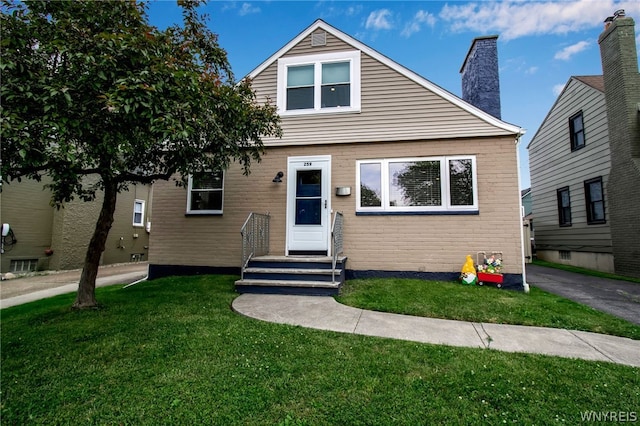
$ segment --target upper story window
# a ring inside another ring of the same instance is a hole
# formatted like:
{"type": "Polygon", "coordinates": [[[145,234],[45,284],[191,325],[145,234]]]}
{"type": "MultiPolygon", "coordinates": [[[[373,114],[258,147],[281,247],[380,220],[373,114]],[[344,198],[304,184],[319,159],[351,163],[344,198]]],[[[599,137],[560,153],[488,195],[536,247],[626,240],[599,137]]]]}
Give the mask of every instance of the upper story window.
{"type": "Polygon", "coordinates": [[[557,190],[558,217],[560,226],[571,226],[571,205],[569,187],[565,187],[557,190]]]}
{"type": "Polygon", "coordinates": [[[187,214],[222,214],[223,210],[224,180],[224,174],[221,172],[205,172],[203,173],[197,173],[189,176],[188,184],[187,207],[187,214]]]}
{"type": "Polygon", "coordinates": [[[360,51],[351,51],[349,52],[338,52],[316,55],[308,55],[282,58],[278,60],[278,76],[277,101],[280,115],[296,115],[322,113],[351,112],[360,111],[360,51]]]}
{"type": "Polygon", "coordinates": [[[133,226],[140,227],[144,226],[144,215],[145,201],[136,199],[134,200],[133,219],[133,226]]]}
{"type": "Polygon", "coordinates": [[[571,150],[574,151],[581,148],[585,147],[585,137],[583,117],[582,111],[578,113],[569,119],[570,136],[571,142],[571,150]]]}
{"type": "Polygon", "coordinates": [[[604,196],[602,177],[591,179],[584,182],[586,203],[587,219],[587,224],[601,224],[606,223],[605,215],[604,196]]]}
{"type": "Polygon", "coordinates": [[[454,157],[433,157],[369,160],[357,161],[357,211],[386,213],[401,212],[432,212],[436,213],[459,212],[474,212],[478,210],[475,156],[458,156],[454,157]]]}

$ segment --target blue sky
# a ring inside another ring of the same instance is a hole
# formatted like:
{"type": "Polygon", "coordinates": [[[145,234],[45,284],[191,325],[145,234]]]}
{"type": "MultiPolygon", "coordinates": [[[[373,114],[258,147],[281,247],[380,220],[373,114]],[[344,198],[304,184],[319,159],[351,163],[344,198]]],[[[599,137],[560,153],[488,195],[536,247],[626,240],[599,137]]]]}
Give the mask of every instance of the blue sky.
{"type": "MultiPolygon", "coordinates": [[[[530,1],[526,0],[504,1],[314,1],[211,1],[200,9],[209,16],[209,28],[219,36],[219,43],[227,52],[236,80],[246,75],[315,21],[321,19],[457,96],[461,96],[460,68],[474,38],[487,35],[498,35],[498,53],[500,73],[502,119],[527,130],[520,143],[520,188],[527,188],[530,184],[526,147],[571,75],[596,75],[602,73],[598,37],[603,30],[603,20],[621,8],[640,25],[640,1],[590,0],[530,1]]],[[[149,10],[151,23],[161,28],[182,20],[175,1],[152,1],[149,10]]],[[[640,36],[635,41],[640,47],[640,36]]]]}

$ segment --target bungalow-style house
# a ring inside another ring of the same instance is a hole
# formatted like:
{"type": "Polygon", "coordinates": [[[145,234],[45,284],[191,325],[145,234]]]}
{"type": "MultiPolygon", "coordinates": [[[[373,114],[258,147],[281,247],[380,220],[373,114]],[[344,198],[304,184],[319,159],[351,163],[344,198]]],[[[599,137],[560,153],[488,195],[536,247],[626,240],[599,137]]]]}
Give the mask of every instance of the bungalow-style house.
{"type": "Polygon", "coordinates": [[[537,257],[545,260],[630,276],[640,277],[640,225],[638,220],[640,208],[640,82],[633,20],[622,13],[607,21],[607,27],[600,37],[603,75],[571,76],[529,145],[533,206],[535,216],[537,257]]]}
{"type": "MultiPolygon", "coordinates": [[[[50,205],[51,192],[43,188],[47,182],[45,177],[41,182],[25,179],[2,185],[0,194],[1,216],[7,235],[3,235],[1,261],[1,273],[23,273],[44,270],[64,270],[82,268],[86,252],[102,204],[100,198],[92,202],[85,202],[77,200],[64,204],[64,208],[58,209],[50,205]]],[[[127,192],[119,193],[114,223],[110,232],[101,261],[104,265],[125,262],[147,260],[149,240],[148,225],[150,218],[151,186],[147,185],[132,185],[127,192]]]]}
{"type": "MultiPolygon", "coordinates": [[[[266,153],[260,163],[253,165],[249,176],[243,176],[239,165],[220,173],[190,176],[188,188],[176,187],[171,181],[154,184],[154,229],[151,235],[149,278],[180,274],[241,273],[235,288],[241,292],[267,292],[333,294],[345,278],[381,276],[458,279],[467,255],[498,252],[503,260],[504,287],[523,289],[523,263],[517,159],[517,144],[523,130],[459,98],[319,19],[248,74],[260,102],[275,101],[282,120],[283,138],[265,138],[266,153]]],[[[486,68],[477,66],[477,59],[486,60],[486,52],[477,52],[486,41],[495,43],[495,37],[476,39],[462,69],[463,78],[477,78],[486,68]]],[[[499,93],[494,92],[493,106],[499,103],[499,93]]],[[[497,77],[497,52],[492,55],[497,77]]]]}

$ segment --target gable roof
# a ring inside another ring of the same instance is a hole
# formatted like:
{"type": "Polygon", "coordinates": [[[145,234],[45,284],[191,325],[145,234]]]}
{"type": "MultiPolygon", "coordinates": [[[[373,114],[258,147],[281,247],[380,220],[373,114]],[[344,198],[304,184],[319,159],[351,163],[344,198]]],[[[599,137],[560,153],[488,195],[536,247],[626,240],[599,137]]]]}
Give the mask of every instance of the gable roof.
{"type": "Polygon", "coordinates": [[[563,89],[556,99],[538,128],[526,148],[529,149],[535,140],[543,126],[554,110],[556,106],[560,100],[564,95],[572,80],[577,81],[594,89],[604,94],[604,80],[602,75],[591,75],[587,76],[571,76],[568,80],[563,89]]]}
{"type": "Polygon", "coordinates": [[[331,34],[345,43],[350,45],[406,77],[453,104],[493,126],[502,130],[512,133],[518,137],[524,134],[525,130],[518,126],[503,121],[483,111],[405,67],[396,62],[322,20],[318,19],[311,25],[248,74],[249,78],[253,79],[287,52],[316,30],[321,29],[331,34]]]}
{"type": "Polygon", "coordinates": [[[601,91],[603,94],[605,90],[604,85],[604,79],[602,75],[592,75],[588,76],[574,76],[575,79],[580,81],[592,87],[597,90],[601,91]]]}

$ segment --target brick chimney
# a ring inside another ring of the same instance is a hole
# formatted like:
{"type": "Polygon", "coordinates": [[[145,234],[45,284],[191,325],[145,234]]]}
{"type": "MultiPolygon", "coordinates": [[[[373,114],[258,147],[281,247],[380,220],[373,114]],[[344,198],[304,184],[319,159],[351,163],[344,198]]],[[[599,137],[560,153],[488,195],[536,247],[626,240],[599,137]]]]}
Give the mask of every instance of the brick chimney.
{"type": "Polygon", "coordinates": [[[474,39],[463,64],[460,70],[462,77],[462,99],[488,113],[501,120],[500,86],[499,81],[497,46],[497,35],[479,37],[474,39]]]}
{"type": "Polygon", "coordinates": [[[624,10],[620,10],[605,20],[605,28],[599,38],[605,90],[611,157],[611,169],[606,190],[608,205],[605,205],[607,220],[610,226],[613,246],[614,266],[616,274],[640,277],[640,78],[635,38],[635,24],[633,19],[625,16],[624,10]]]}

